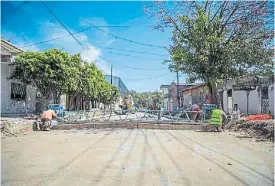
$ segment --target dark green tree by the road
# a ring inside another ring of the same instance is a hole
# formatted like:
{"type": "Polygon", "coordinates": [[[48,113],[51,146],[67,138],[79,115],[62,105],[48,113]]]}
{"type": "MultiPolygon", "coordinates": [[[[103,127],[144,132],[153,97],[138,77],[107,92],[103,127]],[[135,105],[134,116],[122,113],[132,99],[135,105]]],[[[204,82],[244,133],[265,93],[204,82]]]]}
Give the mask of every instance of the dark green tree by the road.
{"type": "Polygon", "coordinates": [[[192,1],[185,1],[183,2],[169,2],[169,7],[167,2],[153,2],[151,6],[145,7],[145,11],[151,16],[156,16],[159,21],[156,26],[157,29],[163,30],[168,26],[172,26],[173,30],[171,34],[172,43],[168,48],[171,58],[168,62],[172,71],[178,70],[189,75],[189,81],[202,80],[209,86],[213,102],[217,102],[216,93],[216,82],[223,81],[232,78],[242,77],[246,75],[268,74],[272,74],[273,63],[274,13],[274,2],[270,1],[206,1],[202,2],[192,1]]]}
{"type": "Polygon", "coordinates": [[[132,89],[131,94],[134,100],[134,103],[139,105],[140,108],[144,107],[149,108],[159,108],[162,103],[163,99],[163,97],[162,93],[157,91],[151,92],[143,92],[139,93],[135,91],[133,91],[132,89]]]}
{"type": "Polygon", "coordinates": [[[14,71],[11,75],[10,79],[14,79],[18,80],[24,84],[35,86],[45,99],[49,99],[52,95],[56,103],[59,97],[59,96],[66,93],[72,96],[70,97],[80,96],[86,99],[86,100],[106,103],[110,104],[117,100],[120,95],[118,89],[106,81],[103,72],[96,67],[94,63],[89,63],[82,60],[80,54],[78,54],[71,56],[67,53],[57,49],[53,49],[42,52],[25,52],[20,54],[15,60],[13,64],[14,71]]]}

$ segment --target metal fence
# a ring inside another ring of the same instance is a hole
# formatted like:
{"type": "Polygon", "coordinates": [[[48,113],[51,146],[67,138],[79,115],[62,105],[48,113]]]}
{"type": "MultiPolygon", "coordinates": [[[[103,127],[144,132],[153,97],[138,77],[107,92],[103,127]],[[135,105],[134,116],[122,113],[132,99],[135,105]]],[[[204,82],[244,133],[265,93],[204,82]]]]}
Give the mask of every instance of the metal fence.
{"type": "Polygon", "coordinates": [[[201,111],[190,111],[186,110],[180,111],[153,110],[107,110],[100,111],[99,109],[94,111],[65,111],[62,117],[59,119],[60,123],[75,123],[84,122],[82,123],[89,122],[103,122],[107,123],[118,122],[128,122],[151,123],[157,123],[176,124],[193,123],[191,124],[201,123],[205,123],[210,119],[210,115],[201,111]]]}

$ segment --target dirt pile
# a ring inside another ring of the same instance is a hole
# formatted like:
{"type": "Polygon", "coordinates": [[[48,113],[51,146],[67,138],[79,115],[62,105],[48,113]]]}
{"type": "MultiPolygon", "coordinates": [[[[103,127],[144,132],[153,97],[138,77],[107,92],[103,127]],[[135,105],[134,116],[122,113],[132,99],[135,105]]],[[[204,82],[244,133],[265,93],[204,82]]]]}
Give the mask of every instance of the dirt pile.
{"type": "Polygon", "coordinates": [[[18,136],[20,134],[28,134],[32,132],[33,125],[33,121],[0,121],[1,131],[1,137],[3,137],[18,136]]]}
{"type": "Polygon", "coordinates": [[[245,119],[241,119],[237,120],[232,123],[231,124],[229,128],[230,131],[239,132],[244,132],[247,136],[252,137],[259,139],[266,140],[274,141],[274,124],[275,120],[259,120],[249,121],[245,119]]]}

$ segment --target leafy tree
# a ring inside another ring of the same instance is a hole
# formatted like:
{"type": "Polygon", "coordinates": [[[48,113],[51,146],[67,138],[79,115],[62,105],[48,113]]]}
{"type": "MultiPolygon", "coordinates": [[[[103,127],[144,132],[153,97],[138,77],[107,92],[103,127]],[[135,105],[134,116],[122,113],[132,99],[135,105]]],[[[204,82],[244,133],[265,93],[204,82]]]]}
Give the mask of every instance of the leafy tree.
{"type": "Polygon", "coordinates": [[[15,68],[9,79],[16,79],[27,85],[31,85],[37,88],[39,92],[41,92],[44,97],[48,98],[53,95],[56,102],[57,98],[64,93],[67,92],[67,84],[68,78],[73,73],[69,67],[70,62],[70,58],[69,54],[56,49],[52,49],[44,52],[26,52],[22,53],[16,58],[14,63],[12,64],[15,68]]]}
{"type": "Polygon", "coordinates": [[[159,21],[155,28],[162,30],[168,26],[173,27],[172,38],[172,44],[169,48],[171,58],[168,62],[172,71],[181,71],[189,75],[189,81],[202,80],[206,83],[210,90],[213,103],[217,102],[216,85],[217,81],[249,75],[259,74],[272,74],[273,64],[273,45],[274,2],[268,1],[195,1],[185,2],[175,2],[167,6],[166,2],[153,2],[151,6],[145,8],[146,12],[153,16],[157,16],[159,21]]]}
{"type": "Polygon", "coordinates": [[[111,86],[112,92],[111,96],[112,94],[111,101],[112,102],[117,102],[119,98],[121,95],[121,94],[117,87],[116,87],[112,85],[111,86]]]}
{"type": "Polygon", "coordinates": [[[162,93],[157,91],[151,92],[147,92],[137,93],[137,92],[133,90],[129,93],[131,94],[133,98],[135,103],[139,105],[139,107],[144,107],[148,108],[152,107],[157,108],[162,102],[163,98],[162,93]]]}
{"type": "Polygon", "coordinates": [[[77,96],[84,98],[86,100],[92,101],[93,105],[97,102],[112,103],[117,100],[120,94],[117,88],[107,82],[103,73],[96,67],[94,63],[89,63],[82,60],[80,54],[78,54],[71,56],[67,53],[57,49],[53,49],[43,52],[24,52],[18,56],[13,64],[14,68],[15,68],[10,78],[11,79],[16,79],[27,85],[32,85],[38,89],[47,100],[53,95],[56,103],[62,94],[68,93],[71,97],[70,103],[77,96]]]}

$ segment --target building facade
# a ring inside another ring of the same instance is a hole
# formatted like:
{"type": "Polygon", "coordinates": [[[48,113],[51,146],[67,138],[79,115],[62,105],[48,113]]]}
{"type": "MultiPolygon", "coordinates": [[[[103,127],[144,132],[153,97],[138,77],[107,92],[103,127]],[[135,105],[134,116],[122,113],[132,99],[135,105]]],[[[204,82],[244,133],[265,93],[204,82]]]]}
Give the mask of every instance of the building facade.
{"type": "Polygon", "coordinates": [[[161,91],[163,96],[162,108],[165,110],[169,110],[169,101],[170,103],[169,95],[169,91],[170,85],[161,85],[160,88],[161,91]]]}
{"type": "Polygon", "coordinates": [[[24,51],[15,46],[8,41],[1,38],[1,115],[6,114],[24,114],[29,113],[35,111],[36,107],[36,89],[33,87],[24,85],[17,81],[12,80],[8,80],[12,73],[14,69],[11,65],[17,55],[24,51]]]}
{"type": "Polygon", "coordinates": [[[232,113],[235,104],[238,107],[241,113],[246,113],[253,114],[266,113],[270,113],[274,116],[274,77],[261,76],[256,78],[246,78],[238,81],[232,80],[228,80],[219,90],[220,94],[222,94],[223,109],[227,113],[232,113]],[[252,89],[249,91],[245,90],[250,87],[252,89]]]}
{"type": "MultiPolygon", "coordinates": [[[[122,95],[126,95],[129,94],[129,90],[128,89],[125,85],[121,79],[122,78],[120,78],[116,76],[112,76],[112,84],[117,87],[120,92],[122,95]]],[[[111,83],[111,76],[109,75],[105,75],[105,79],[110,83],[111,83]]]]}
{"type": "MultiPolygon", "coordinates": [[[[66,95],[66,107],[70,110],[88,110],[94,108],[101,108],[110,109],[111,107],[111,105],[105,105],[101,103],[97,102],[92,102],[83,98],[79,96],[74,96],[66,95]]],[[[118,100],[113,106],[114,108],[112,109],[119,109],[121,104],[122,106],[124,103],[124,97],[128,95],[129,94],[129,90],[128,89],[119,77],[113,76],[112,79],[112,84],[116,87],[117,87],[121,94],[121,95],[118,100]]],[[[105,79],[110,83],[111,83],[111,76],[109,75],[105,75],[105,79]]]]}
{"type": "Polygon", "coordinates": [[[188,88],[192,87],[193,86],[197,84],[185,84],[183,83],[178,86],[177,86],[175,82],[173,82],[169,85],[162,85],[160,86],[160,90],[162,91],[164,98],[162,105],[164,110],[176,110],[179,108],[183,107],[183,104],[184,100],[182,99],[181,92],[188,88]],[[179,94],[178,96],[178,92],[179,90],[179,94]],[[179,98],[179,102],[178,100],[179,98]]]}
{"type": "Polygon", "coordinates": [[[201,83],[196,85],[195,85],[186,89],[181,92],[181,96],[183,100],[183,107],[188,107],[191,105],[201,103],[199,104],[210,103],[210,94],[209,90],[205,84],[206,83],[201,83]]]}

